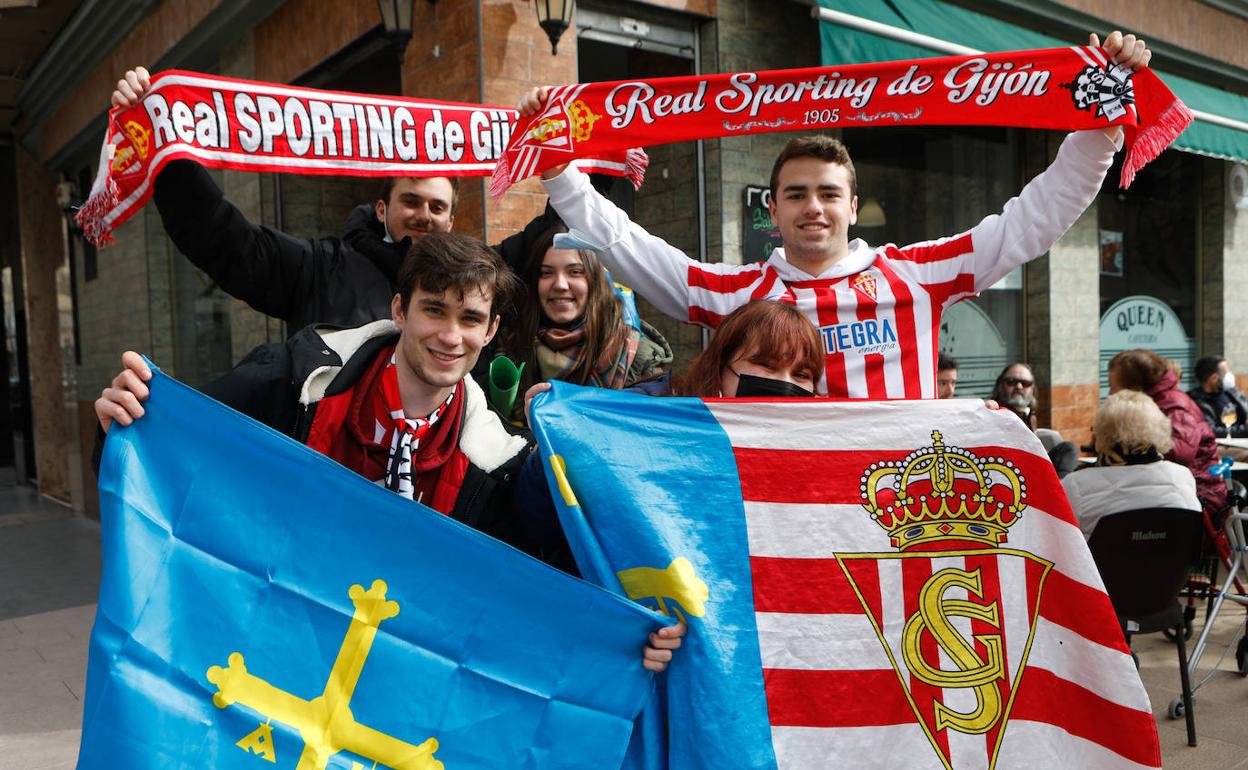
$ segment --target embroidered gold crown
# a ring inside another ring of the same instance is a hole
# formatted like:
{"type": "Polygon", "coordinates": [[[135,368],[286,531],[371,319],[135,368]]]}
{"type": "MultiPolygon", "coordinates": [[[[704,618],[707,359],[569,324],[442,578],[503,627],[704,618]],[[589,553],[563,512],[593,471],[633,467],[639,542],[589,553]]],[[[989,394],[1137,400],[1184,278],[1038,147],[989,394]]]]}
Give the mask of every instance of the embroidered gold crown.
{"type": "Polygon", "coordinates": [[[588,140],[592,134],[595,123],[604,116],[593,112],[583,100],[575,100],[570,105],[568,111],[573,137],[577,142],[588,140]]]}
{"type": "Polygon", "coordinates": [[[1024,476],[1013,463],[1001,457],[980,457],[962,448],[945,445],[940,431],[932,431],[933,445],[913,451],[902,460],[873,463],[860,478],[862,504],[873,520],[889,533],[892,546],[904,550],[920,545],[965,545],[994,547],[1005,541],[1008,528],[1016,523],[1026,503],[1026,488],[1024,476]]]}

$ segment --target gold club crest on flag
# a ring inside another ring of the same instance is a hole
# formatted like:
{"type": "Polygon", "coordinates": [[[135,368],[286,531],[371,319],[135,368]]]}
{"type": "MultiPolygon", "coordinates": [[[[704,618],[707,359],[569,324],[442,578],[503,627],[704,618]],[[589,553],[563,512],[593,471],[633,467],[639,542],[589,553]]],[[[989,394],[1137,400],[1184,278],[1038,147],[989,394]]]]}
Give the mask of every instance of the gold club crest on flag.
{"type": "Polygon", "coordinates": [[[918,722],[945,767],[954,768],[948,730],[967,736],[983,736],[994,767],[1035,631],[1041,591],[1053,563],[1023,550],[999,548],[1027,505],[1027,486],[1022,471],[1009,459],[995,455],[983,457],[960,447],[946,445],[941,431],[931,431],[932,444],[913,451],[900,461],[873,462],[860,477],[861,505],[887,534],[897,553],[837,553],[837,561],[870,620],[918,722]],[[1006,638],[1004,617],[1008,605],[1017,617],[1026,608],[1027,638],[1006,638]],[[902,612],[887,623],[882,596],[900,589],[902,612]],[[1001,580],[1004,573],[1023,576],[1023,580],[1001,580]]]}

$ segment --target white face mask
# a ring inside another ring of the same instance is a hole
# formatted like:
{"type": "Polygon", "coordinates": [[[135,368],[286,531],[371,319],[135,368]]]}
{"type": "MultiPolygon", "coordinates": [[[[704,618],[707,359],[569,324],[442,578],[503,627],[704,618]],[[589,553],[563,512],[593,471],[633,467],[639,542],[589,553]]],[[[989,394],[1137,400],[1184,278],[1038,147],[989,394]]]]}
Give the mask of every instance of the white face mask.
{"type": "Polygon", "coordinates": [[[395,243],[389,232],[386,217],[386,204],[382,203],[381,218],[381,222],[383,226],[384,235],[383,242],[388,243],[395,243]]]}
{"type": "Polygon", "coordinates": [[[1230,390],[1236,388],[1236,382],[1235,375],[1231,372],[1228,371],[1222,378],[1222,384],[1223,390],[1230,390]]]}

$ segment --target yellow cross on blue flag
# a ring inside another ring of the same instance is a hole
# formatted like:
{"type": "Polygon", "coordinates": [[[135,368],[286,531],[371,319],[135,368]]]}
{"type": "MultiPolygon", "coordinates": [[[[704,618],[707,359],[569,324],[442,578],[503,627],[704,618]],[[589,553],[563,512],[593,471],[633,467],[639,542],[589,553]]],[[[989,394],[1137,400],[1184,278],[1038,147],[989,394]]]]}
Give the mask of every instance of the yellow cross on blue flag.
{"type": "Polygon", "coordinates": [[[114,426],[105,445],[100,481],[104,567],[97,618],[92,632],[79,768],[152,767],[410,769],[618,767],[636,716],[653,685],[640,660],[648,633],[666,624],[664,617],[532,559],[511,547],[362,479],[329,459],[155,371],[146,416],[128,427],[114,426]]]}

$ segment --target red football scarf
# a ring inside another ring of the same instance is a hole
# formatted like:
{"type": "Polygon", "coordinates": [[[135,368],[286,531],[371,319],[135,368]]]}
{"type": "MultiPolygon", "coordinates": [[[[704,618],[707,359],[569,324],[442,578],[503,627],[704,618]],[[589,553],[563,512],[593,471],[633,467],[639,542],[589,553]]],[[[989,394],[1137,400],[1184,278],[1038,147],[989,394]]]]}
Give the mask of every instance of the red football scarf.
{"type": "Polygon", "coordinates": [[[811,131],[828,128],[910,125],[984,125],[1073,130],[1122,125],[1127,154],[1120,181],[1125,188],[1140,168],[1159,154],[1193,120],[1190,112],[1148,68],[1133,73],[1109,62],[1101,48],[1073,47],[844,66],[570,85],[553,89],[542,111],[519,122],[494,174],[490,193],[498,198],[513,183],[548,168],[578,158],[631,147],[776,131],[811,131]]]}
{"type": "MultiPolygon", "coordinates": [[[[313,175],[388,176],[489,176],[497,158],[510,139],[517,112],[508,108],[308,89],[172,70],[156,74],[140,105],[126,110],[112,109],[98,172],[88,200],[76,217],[88,240],[100,247],[111,241],[110,233],[150,199],[153,181],[168,160],[188,157],[210,167],[313,175]]],[[[627,177],[639,187],[647,161],[643,152],[624,149],[587,162],[584,169],[627,177]]]]}

